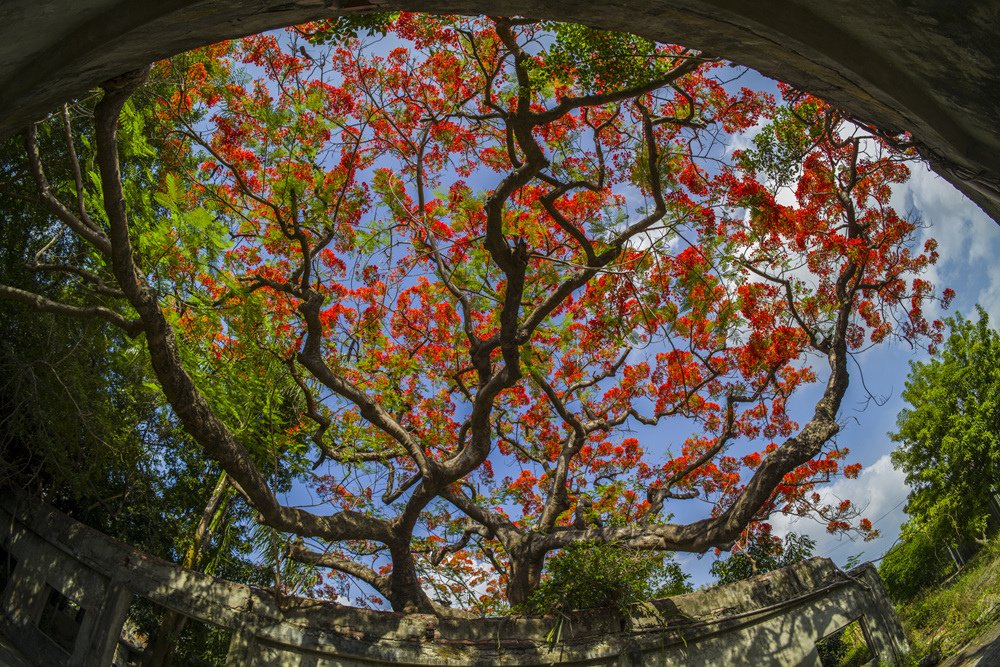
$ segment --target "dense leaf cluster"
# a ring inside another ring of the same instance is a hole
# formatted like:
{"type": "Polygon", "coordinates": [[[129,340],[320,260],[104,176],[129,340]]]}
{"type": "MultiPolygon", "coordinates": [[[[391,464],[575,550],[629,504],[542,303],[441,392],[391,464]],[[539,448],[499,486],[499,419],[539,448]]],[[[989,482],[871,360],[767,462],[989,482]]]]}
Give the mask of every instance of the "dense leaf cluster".
{"type": "Polygon", "coordinates": [[[523,609],[529,613],[542,615],[597,608],[607,608],[626,616],[633,612],[634,605],[656,598],[682,594],[691,590],[679,565],[668,556],[631,549],[616,543],[595,542],[577,542],[571,544],[549,559],[546,565],[547,576],[530,596],[523,609]]]}
{"type": "Polygon", "coordinates": [[[892,454],[893,464],[904,471],[911,490],[906,507],[909,519],[902,528],[901,542],[886,555],[879,569],[890,591],[896,599],[909,599],[953,570],[953,558],[967,557],[972,546],[984,543],[1000,511],[997,501],[1000,476],[1000,335],[991,327],[987,313],[978,307],[976,319],[968,319],[959,314],[946,320],[950,332],[941,347],[927,362],[913,362],[902,396],[909,405],[900,412],[892,439],[899,445],[892,454]]]}
{"type": "Polygon", "coordinates": [[[812,557],[816,541],[805,535],[788,533],[782,541],[766,532],[757,536],[747,545],[725,559],[716,560],[711,567],[711,572],[717,579],[720,584],[732,583],[794,564],[812,557]]]}

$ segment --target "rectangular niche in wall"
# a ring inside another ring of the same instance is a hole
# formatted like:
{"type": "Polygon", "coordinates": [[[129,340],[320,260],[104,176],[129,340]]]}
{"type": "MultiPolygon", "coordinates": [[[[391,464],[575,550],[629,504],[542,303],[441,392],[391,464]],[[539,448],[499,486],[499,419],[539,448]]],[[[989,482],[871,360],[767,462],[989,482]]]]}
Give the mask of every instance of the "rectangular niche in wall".
{"type": "Polygon", "coordinates": [[[816,646],[820,657],[820,662],[823,667],[859,667],[869,664],[873,659],[874,655],[869,645],[862,619],[859,618],[840,629],[828,635],[818,642],[816,646]]]}
{"type": "Polygon", "coordinates": [[[39,629],[59,646],[65,650],[71,653],[82,623],[84,611],[79,604],[52,587],[48,586],[48,596],[38,623],[39,629]]]}

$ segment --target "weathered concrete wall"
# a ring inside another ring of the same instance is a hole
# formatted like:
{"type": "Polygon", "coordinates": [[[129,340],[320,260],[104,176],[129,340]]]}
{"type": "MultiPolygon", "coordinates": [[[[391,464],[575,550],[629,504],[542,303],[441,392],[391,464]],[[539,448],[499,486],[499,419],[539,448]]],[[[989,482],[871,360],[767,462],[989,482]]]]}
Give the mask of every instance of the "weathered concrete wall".
{"type": "Polygon", "coordinates": [[[3,0],[0,9],[0,134],[12,131],[106,79],[154,60],[203,44],[331,14],[383,7],[447,13],[489,13],[573,20],[604,28],[627,30],[661,40],[677,42],[721,55],[823,96],[853,114],[889,129],[911,131],[936,170],[972,197],[994,218],[1000,220],[1000,19],[1000,3],[983,0],[865,0],[610,0],[600,3],[577,0],[202,0],[3,0]]]}
{"type": "Polygon", "coordinates": [[[228,660],[230,665],[342,667],[377,664],[424,665],[730,665],[818,665],[816,641],[859,618],[875,656],[892,665],[905,652],[905,637],[874,569],[868,564],[846,575],[826,559],[816,559],[737,584],[657,601],[627,620],[604,613],[580,613],[564,621],[561,641],[553,646],[546,638],[556,621],[552,619],[497,618],[491,619],[442,618],[360,610],[314,600],[296,598],[279,601],[266,592],[185,570],[137,551],[75,521],[35,500],[10,498],[0,501],[0,546],[18,562],[0,600],[0,629],[17,648],[43,665],[109,665],[133,594],[198,620],[235,630],[228,660]],[[75,601],[82,610],[79,632],[69,652],[60,648],[38,627],[43,605],[53,589],[75,601]]]}

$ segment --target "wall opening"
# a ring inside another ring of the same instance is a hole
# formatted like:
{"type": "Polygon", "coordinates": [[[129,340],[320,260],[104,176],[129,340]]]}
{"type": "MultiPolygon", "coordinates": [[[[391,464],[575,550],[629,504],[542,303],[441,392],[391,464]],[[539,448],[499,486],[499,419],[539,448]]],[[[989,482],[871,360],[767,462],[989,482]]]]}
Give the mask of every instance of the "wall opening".
{"type": "Polygon", "coordinates": [[[143,665],[182,665],[194,667],[220,667],[225,664],[233,631],[194,619],[156,604],[146,599],[137,597],[133,601],[118,646],[115,663],[127,667],[143,665]]]}
{"type": "Polygon", "coordinates": [[[871,649],[865,628],[863,624],[863,619],[859,618],[840,629],[824,637],[816,645],[822,667],[860,667],[867,664],[873,660],[875,654],[871,649]]]}
{"type": "Polygon", "coordinates": [[[38,628],[57,645],[68,652],[72,651],[83,620],[84,610],[78,603],[51,586],[48,586],[48,593],[45,604],[38,622],[38,628]]]}

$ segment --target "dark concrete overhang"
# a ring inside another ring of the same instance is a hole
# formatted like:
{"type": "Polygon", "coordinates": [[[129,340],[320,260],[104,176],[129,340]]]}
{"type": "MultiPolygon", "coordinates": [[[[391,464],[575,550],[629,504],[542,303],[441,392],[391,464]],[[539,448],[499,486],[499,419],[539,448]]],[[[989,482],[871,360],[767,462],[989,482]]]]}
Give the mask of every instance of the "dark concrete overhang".
{"type": "Polygon", "coordinates": [[[909,130],[933,168],[1000,222],[1000,3],[983,0],[821,0],[613,0],[597,4],[581,0],[375,0],[179,0],[3,0],[0,11],[0,134],[9,134],[106,79],[148,63],[203,44],[334,14],[380,8],[463,14],[491,13],[577,21],[597,27],[630,31],[663,41],[681,43],[743,64],[826,98],[852,115],[890,131],[909,130]]]}

